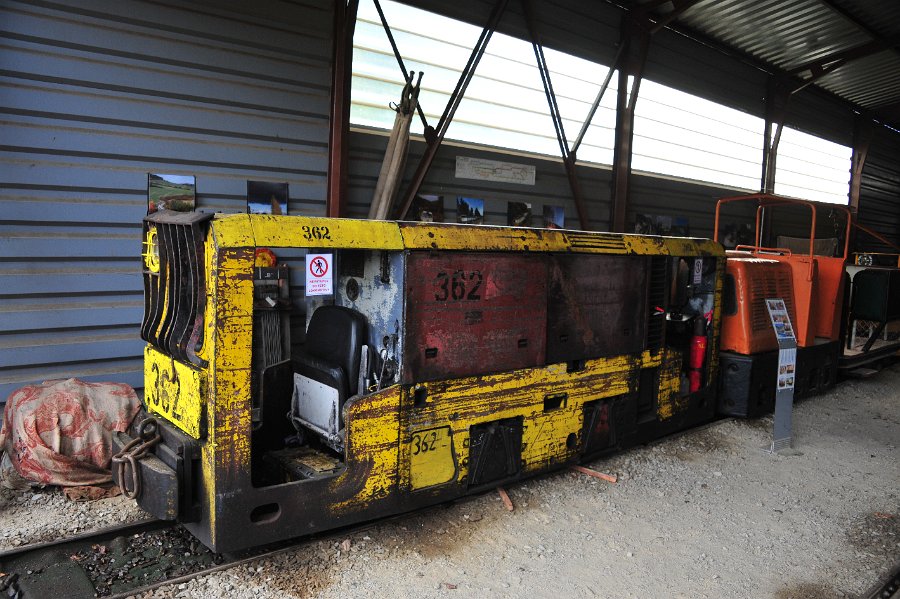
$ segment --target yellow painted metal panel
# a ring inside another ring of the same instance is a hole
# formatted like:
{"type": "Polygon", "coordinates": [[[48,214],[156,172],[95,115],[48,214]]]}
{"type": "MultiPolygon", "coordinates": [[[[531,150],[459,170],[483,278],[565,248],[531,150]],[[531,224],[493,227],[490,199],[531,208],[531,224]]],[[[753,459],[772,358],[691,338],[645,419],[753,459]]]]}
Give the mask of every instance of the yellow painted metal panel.
{"type": "Polygon", "coordinates": [[[162,417],[195,439],[202,438],[206,404],[206,374],[176,360],[148,345],[144,349],[145,404],[149,412],[162,417]]]}
{"type": "Polygon", "coordinates": [[[667,420],[685,408],[689,399],[680,395],[682,371],[682,364],[683,354],[679,351],[667,348],[660,372],[657,402],[657,414],[660,420],[667,420]]]}
{"type": "Polygon", "coordinates": [[[398,226],[407,249],[438,249],[484,251],[568,251],[569,245],[561,231],[507,227],[421,223],[401,222],[398,226]]]}
{"type": "Polygon", "coordinates": [[[203,473],[201,479],[207,499],[205,518],[209,520],[211,535],[216,531],[216,493],[249,485],[251,412],[250,408],[253,289],[252,275],[254,252],[253,247],[238,247],[219,250],[208,255],[212,305],[208,306],[207,313],[214,329],[210,351],[210,368],[212,379],[209,392],[208,441],[202,448],[203,473]]]}
{"type": "Polygon", "coordinates": [[[650,236],[627,235],[624,239],[630,253],[642,255],[666,255],[668,253],[668,247],[663,238],[650,236]]]}
{"type": "Polygon", "coordinates": [[[237,214],[215,218],[211,223],[210,231],[217,247],[221,248],[232,247],[253,247],[255,244],[251,220],[252,216],[245,214],[237,214]]]}
{"type": "Polygon", "coordinates": [[[395,386],[374,394],[349,400],[343,408],[347,430],[346,456],[348,471],[332,480],[331,487],[337,497],[346,487],[355,487],[359,489],[350,499],[335,503],[334,508],[336,512],[361,510],[373,502],[387,497],[398,490],[398,460],[400,397],[400,386],[395,386]],[[355,478],[360,472],[364,475],[361,480],[355,478]]]}
{"type": "Polygon", "coordinates": [[[704,239],[700,239],[669,237],[664,238],[670,254],[676,256],[723,256],[725,255],[723,246],[715,241],[704,239]]]}
{"type": "Polygon", "coordinates": [[[544,367],[448,381],[428,382],[417,385],[427,391],[424,405],[413,408],[410,392],[406,392],[403,413],[405,420],[404,427],[409,442],[402,444],[400,450],[401,470],[411,474],[403,486],[416,488],[412,474],[415,448],[411,437],[418,431],[432,429],[436,423],[448,423],[455,448],[459,452],[457,474],[447,482],[463,482],[468,475],[467,457],[470,427],[476,424],[508,418],[523,417],[523,471],[536,472],[568,459],[581,449],[584,406],[586,402],[632,392],[636,389],[638,369],[660,365],[659,352],[644,352],[638,356],[621,356],[587,361],[582,372],[568,372],[565,364],[555,364],[544,367]],[[559,408],[544,411],[546,396],[565,394],[559,408]]]}
{"type": "Polygon", "coordinates": [[[455,478],[457,467],[455,451],[450,426],[418,430],[412,433],[409,444],[410,466],[410,485],[413,490],[446,483],[455,478]]]}
{"type": "Polygon", "coordinates": [[[262,247],[299,247],[399,250],[404,246],[396,223],[388,221],[372,221],[352,219],[338,219],[314,217],[254,215],[252,221],[256,245],[262,247]]]}
{"type": "Polygon", "coordinates": [[[595,398],[581,397],[576,396],[564,407],[546,412],[536,410],[531,416],[525,418],[522,440],[522,458],[526,472],[542,470],[565,461],[578,451],[583,424],[584,403],[595,398]]]}

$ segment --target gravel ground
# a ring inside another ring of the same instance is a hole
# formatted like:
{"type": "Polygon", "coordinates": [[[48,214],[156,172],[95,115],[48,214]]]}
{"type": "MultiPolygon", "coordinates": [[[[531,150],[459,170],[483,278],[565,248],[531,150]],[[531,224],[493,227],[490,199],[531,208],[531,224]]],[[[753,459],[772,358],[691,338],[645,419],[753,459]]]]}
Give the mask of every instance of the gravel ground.
{"type": "Polygon", "coordinates": [[[14,491],[0,487],[0,551],[26,544],[50,541],[116,525],[148,518],[147,514],[137,507],[135,502],[121,496],[93,501],[76,502],[66,499],[58,488],[52,487],[42,489],[38,488],[21,491],[14,491]]]}
{"type": "MultiPolygon", "coordinates": [[[[771,439],[771,417],[747,422],[727,420],[651,446],[637,448],[589,466],[619,475],[619,483],[611,484],[568,471],[542,477],[507,489],[517,509],[508,513],[497,495],[488,494],[381,524],[340,541],[307,542],[284,554],[148,593],[141,599],[179,597],[205,599],[395,597],[609,597],[828,599],[857,596],[900,558],[900,364],[869,380],[845,382],[827,394],[794,407],[794,448],[776,456],[763,451],[771,439]]],[[[55,494],[29,492],[2,496],[0,548],[142,517],[129,501],[117,498],[76,505],[55,494]]]]}

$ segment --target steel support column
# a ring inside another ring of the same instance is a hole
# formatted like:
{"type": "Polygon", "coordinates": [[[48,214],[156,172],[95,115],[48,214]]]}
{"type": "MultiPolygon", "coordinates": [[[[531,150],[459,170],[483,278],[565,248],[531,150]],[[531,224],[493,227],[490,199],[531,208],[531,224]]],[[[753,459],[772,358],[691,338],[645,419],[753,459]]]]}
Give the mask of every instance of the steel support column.
{"type": "Polygon", "coordinates": [[[624,46],[618,79],[616,124],[611,191],[611,199],[610,230],[616,232],[626,232],[626,216],[629,202],[633,136],[634,130],[634,114],[650,40],[648,20],[627,12],[623,17],[621,42],[624,46]],[[629,93],[628,79],[629,75],[633,76],[633,82],[629,93]]]}
{"type": "Polygon", "coordinates": [[[871,119],[861,115],[854,122],[853,142],[851,164],[851,173],[849,197],[849,203],[851,210],[854,214],[858,212],[860,199],[862,172],[864,168],[867,155],[874,133],[874,128],[871,119]]]}
{"type": "Polygon", "coordinates": [[[768,80],[766,98],[766,113],[764,139],[765,144],[762,167],[761,192],[770,194],[774,193],[777,154],[784,123],[786,118],[788,102],[793,92],[787,81],[783,77],[773,76],[768,80]]]}
{"type": "Polygon", "coordinates": [[[353,39],[359,0],[334,0],[332,87],[332,97],[329,138],[329,164],[327,181],[326,214],[330,217],[339,217],[344,215],[346,201],[348,149],[347,138],[349,127],[353,39]]]}

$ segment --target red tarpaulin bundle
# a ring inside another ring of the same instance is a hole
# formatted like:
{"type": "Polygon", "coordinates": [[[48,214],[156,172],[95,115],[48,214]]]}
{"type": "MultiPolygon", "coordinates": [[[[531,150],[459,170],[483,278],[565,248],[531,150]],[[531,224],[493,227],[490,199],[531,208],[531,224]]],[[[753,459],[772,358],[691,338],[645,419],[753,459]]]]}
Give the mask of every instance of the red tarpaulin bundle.
{"type": "Polygon", "coordinates": [[[47,381],[39,385],[26,386],[11,394],[6,404],[0,437],[0,450],[5,453],[18,475],[32,482],[65,486],[103,484],[111,481],[111,435],[113,431],[125,431],[142,406],[134,391],[129,385],[118,383],[88,383],[75,379],[47,381]]]}

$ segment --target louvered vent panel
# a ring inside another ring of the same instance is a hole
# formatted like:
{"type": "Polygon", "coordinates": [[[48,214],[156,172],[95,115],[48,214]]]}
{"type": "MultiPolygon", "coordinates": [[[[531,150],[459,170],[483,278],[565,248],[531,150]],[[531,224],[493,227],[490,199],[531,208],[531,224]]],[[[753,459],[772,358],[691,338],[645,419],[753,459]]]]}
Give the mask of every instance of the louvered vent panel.
{"type": "Polygon", "coordinates": [[[624,240],[621,236],[594,234],[567,233],[566,236],[572,247],[579,249],[600,249],[625,252],[626,248],[624,240]]]}
{"type": "Polygon", "coordinates": [[[788,312],[793,318],[795,313],[792,300],[791,277],[790,272],[785,269],[778,269],[774,278],[767,277],[754,280],[751,286],[751,326],[754,332],[770,328],[770,321],[764,299],[771,298],[782,298],[785,302],[788,312]]]}
{"type": "Polygon", "coordinates": [[[667,285],[667,258],[660,256],[651,257],[649,287],[647,311],[649,315],[647,339],[647,348],[653,350],[662,347],[664,339],[665,321],[665,309],[667,285]]]}

